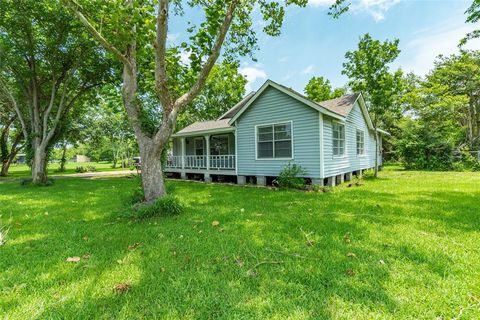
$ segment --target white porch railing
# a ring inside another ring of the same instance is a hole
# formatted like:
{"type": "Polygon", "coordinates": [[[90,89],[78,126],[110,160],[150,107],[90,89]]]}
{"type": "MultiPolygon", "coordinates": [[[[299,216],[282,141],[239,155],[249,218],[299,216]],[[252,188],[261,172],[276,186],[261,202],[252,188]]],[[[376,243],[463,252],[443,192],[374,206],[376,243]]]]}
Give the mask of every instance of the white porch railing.
{"type": "MultiPolygon", "coordinates": [[[[235,170],[235,155],[210,155],[208,162],[210,170],[235,170]]],[[[207,155],[196,156],[198,155],[188,155],[183,157],[184,169],[207,169],[207,155]]],[[[175,156],[171,155],[167,157],[166,168],[177,169],[182,169],[182,156],[175,156]]]]}
{"type": "Polygon", "coordinates": [[[170,168],[181,169],[182,167],[182,156],[168,156],[167,159],[166,167],[170,168]]]}
{"type": "Polygon", "coordinates": [[[210,158],[210,169],[220,170],[224,170],[235,169],[235,155],[211,155],[210,158]]]}
{"type": "Polygon", "coordinates": [[[207,164],[206,160],[207,156],[201,156],[191,155],[189,156],[184,156],[185,162],[185,168],[192,169],[205,169],[207,168],[207,164]]]}

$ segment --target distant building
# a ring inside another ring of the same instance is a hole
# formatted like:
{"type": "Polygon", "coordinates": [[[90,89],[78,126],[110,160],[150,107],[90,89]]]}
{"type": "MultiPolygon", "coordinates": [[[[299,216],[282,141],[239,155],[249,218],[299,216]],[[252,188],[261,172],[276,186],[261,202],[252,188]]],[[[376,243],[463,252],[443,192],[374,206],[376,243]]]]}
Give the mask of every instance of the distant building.
{"type": "Polygon", "coordinates": [[[17,164],[26,164],[26,154],[17,154],[15,162],[17,164]]]}
{"type": "Polygon", "coordinates": [[[81,163],[91,162],[90,158],[84,155],[75,155],[72,160],[72,162],[81,163]]]}

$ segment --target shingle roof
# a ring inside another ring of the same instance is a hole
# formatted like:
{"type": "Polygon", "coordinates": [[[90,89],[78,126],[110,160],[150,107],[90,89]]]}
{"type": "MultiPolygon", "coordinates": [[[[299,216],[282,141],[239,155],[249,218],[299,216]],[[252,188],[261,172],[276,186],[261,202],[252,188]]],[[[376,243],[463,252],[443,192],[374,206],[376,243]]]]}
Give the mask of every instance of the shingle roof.
{"type": "Polygon", "coordinates": [[[239,102],[230,109],[219,118],[220,119],[233,118],[237,112],[241,110],[246,103],[252,98],[255,93],[254,91],[252,92],[251,92],[246,96],[239,102]]]}
{"type": "Polygon", "coordinates": [[[349,114],[360,94],[359,93],[355,93],[353,94],[347,95],[334,99],[319,102],[315,102],[326,109],[341,115],[345,117],[349,114]]]}
{"type": "Polygon", "coordinates": [[[177,132],[175,135],[179,135],[196,132],[201,131],[211,130],[222,129],[228,129],[233,127],[227,122],[231,119],[229,118],[224,118],[226,119],[216,120],[206,121],[200,122],[196,122],[192,124],[177,132]]]}

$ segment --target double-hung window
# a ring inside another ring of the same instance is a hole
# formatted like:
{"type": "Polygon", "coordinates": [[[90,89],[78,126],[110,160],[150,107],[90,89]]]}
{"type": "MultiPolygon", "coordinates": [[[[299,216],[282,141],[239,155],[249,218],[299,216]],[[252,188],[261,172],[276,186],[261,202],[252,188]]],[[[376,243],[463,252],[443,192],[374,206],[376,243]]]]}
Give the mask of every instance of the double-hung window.
{"type": "Polygon", "coordinates": [[[258,126],[256,131],[257,139],[257,159],[292,159],[292,122],[283,122],[285,123],[280,123],[258,126]]]}
{"type": "Polygon", "coordinates": [[[364,155],[365,153],[365,135],[364,131],[357,129],[356,132],[356,145],[357,155],[364,155]]]}
{"type": "Polygon", "coordinates": [[[332,140],[333,152],[333,156],[344,156],[345,154],[345,126],[342,124],[337,122],[333,122],[332,127],[332,140]]]}

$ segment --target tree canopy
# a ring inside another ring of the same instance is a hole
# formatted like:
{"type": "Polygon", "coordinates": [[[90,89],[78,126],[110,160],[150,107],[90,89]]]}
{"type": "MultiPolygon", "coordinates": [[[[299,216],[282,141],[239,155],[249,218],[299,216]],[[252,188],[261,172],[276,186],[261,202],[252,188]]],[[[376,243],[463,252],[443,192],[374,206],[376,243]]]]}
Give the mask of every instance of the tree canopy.
{"type": "Polygon", "coordinates": [[[307,84],[304,90],[304,92],[307,96],[310,99],[317,102],[323,101],[340,97],[345,94],[345,88],[338,88],[332,89],[332,87],[329,80],[324,78],[325,77],[312,77],[307,84]]]}

